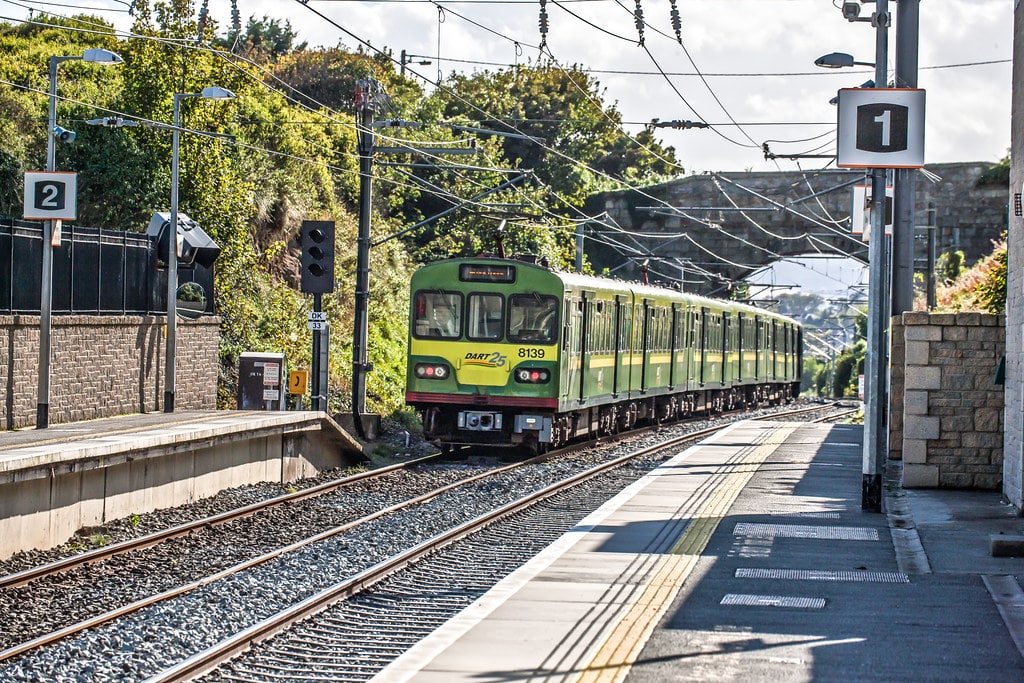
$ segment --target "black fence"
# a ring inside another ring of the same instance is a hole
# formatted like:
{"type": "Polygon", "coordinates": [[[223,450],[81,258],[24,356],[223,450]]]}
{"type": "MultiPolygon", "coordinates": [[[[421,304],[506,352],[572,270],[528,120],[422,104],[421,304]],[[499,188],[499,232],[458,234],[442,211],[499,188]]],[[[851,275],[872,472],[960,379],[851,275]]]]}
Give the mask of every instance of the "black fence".
{"type": "MultiPolygon", "coordinates": [[[[152,239],[145,234],[66,225],[62,229],[61,246],[52,250],[52,310],[54,314],[167,314],[167,285],[166,266],[157,260],[152,239]]],[[[41,223],[0,220],[0,314],[38,314],[40,310],[43,232],[41,223]]],[[[179,284],[194,282],[202,287],[205,293],[204,313],[213,314],[213,270],[197,264],[193,267],[181,267],[178,271],[179,284]]]]}

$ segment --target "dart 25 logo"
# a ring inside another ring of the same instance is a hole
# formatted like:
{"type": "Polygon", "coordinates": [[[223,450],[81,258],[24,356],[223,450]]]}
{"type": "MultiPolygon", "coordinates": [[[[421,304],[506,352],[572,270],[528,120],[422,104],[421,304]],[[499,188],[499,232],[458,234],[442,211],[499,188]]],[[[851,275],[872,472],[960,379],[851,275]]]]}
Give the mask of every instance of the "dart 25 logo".
{"type": "Polygon", "coordinates": [[[482,367],[488,367],[492,368],[503,367],[507,361],[507,357],[499,352],[485,353],[475,353],[471,352],[466,354],[464,360],[464,364],[482,367]]]}

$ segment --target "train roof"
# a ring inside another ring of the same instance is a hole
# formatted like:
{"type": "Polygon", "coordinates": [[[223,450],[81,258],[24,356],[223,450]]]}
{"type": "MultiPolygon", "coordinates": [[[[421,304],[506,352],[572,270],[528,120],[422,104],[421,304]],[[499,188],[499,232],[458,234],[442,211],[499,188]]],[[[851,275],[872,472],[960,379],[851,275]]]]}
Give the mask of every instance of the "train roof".
{"type": "Polygon", "coordinates": [[[497,262],[516,265],[551,274],[568,286],[574,288],[611,289],[627,289],[635,294],[657,297],[673,296],[696,303],[716,307],[725,305],[734,310],[761,315],[767,315],[799,325],[793,318],[745,303],[699,295],[661,286],[620,279],[600,277],[591,275],[558,270],[532,261],[497,257],[492,255],[475,257],[460,257],[435,261],[425,264],[424,268],[439,265],[472,262],[497,262]]]}

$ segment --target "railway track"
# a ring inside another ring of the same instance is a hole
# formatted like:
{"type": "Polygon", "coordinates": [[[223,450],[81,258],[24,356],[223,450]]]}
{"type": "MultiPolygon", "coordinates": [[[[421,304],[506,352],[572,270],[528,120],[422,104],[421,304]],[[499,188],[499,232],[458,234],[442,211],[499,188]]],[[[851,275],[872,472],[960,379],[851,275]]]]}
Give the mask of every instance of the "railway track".
{"type": "MultiPolygon", "coordinates": [[[[0,661],[12,659],[54,643],[70,639],[87,627],[95,627],[104,622],[123,618],[140,610],[148,609],[189,592],[198,591],[233,576],[240,575],[257,566],[281,559],[290,554],[300,553],[301,549],[316,544],[320,544],[353,528],[379,522],[403,509],[413,509],[417,506],[422,507],[427,501],[440,498],[447,492],[460,488],[471,488],[475,482],[478,489],[485,479],[529,467],[551,467],[537,464],[542,460],[548,461],[558,460],[557,452],[533,461],[495,469],[442,486],[398,504],[383,507],[370,514],[324,533],[320,533],[286,547],[280,548],[201,579],[120,607],[16,645],[0,653],[0,661]]],[[[401,559],[387,559],[351,569],[350,574],[353,578],[341,584],[340,588],[336,585],[294,601],[296,605],[316,604],[318,595],[335,590],[334,600],[356,593],[370,584],[381,581],[378,571],[394,571],[415,561],[425,554],[436,552],[434,535],[427,539],[411,544],[407,550],[395,556],[401,559]]],[[[268,501],[267,505],[290,506],[301,500],[312,499],[324,493],[307,490],[285,497],[289,500],[275,502],[268,501]]],[[[466,526],[466,522],[435,536],[450,543],[452,539],[472,533],[476,527],[466,526]]],[[[488,514],[492,520],[512,514],[515,508],[506,506],[488,514]]],[[[557,494],[555,490],[542,487],[532,495],[534,500],[557,494]]],[[[232,513],[236,519],[257,514],[255,510],[240,510],[232,513]]],[[[162,541],[148,537],[135,541],[140,546],[152,545],[162,541]]],[[[615,458],[609,458],[600,466],[606,469],[622,464],[615,458]]],[[[591,472],[563,477],[566,481],[576,476],[594,477],[600,468],[594,468],[591,472]]],[[[268,637],[266,633],[261,633],[257,636],[250,636],[241,647],[246,647],[253,641],[268,637]]],[[[191,525],[191,529],[206,528],[211,523],[207,520],[200,520],[191,525]]],[[[334,482],[329,486],[322,487],[325,491],[343,487],[343,482],[334,482]]],[[[697,432],[681,439],[692,439],[699,438],[708,432],[697,432]]],[[[250,624],[247,628],[237,629],[244,633],[256,628],[259,624],[250,624]]],[[[171,537],[192,533],[178,530],[171,537]]],[[[276,625],[268,628],[275,632],[284,627],[276,625]]],[[[357,480],[372,480],[368,473],[357,480]]],[[[823,409],[818,406],[798,412],[823,409]]],[[[128,553],[123,547],[114,553],[128,553]]],[[[268,622],[278,617],[272,615],[267,618],[268,622]]],[[[59,570],[66,573],[69,569],[65,567],[59,570]]],[[[291,623],[302,617],[292,617],[291,623]]],[[[638,458],[638,454],[632,454],[630,458],[638,458]]],[[[519,506],[531,504],[523,501],[519,506]]],[[[324,609],[318,605],[315,610],[324,609]]],[[[482,485],[485,491],[488,485],[482,485]]]]}

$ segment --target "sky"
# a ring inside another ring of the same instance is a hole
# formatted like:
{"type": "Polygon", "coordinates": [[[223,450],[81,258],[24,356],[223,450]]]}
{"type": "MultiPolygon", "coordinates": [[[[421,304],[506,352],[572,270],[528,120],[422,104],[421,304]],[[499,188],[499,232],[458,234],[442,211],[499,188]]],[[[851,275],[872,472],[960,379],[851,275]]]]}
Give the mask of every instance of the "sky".
{"type": "MultiPolygon", "coordinates": [[[[642,47],[633,16],[636,0],[556,0],[547,0],[548,31],[545,39],[539,31],[540,0],[307,0],[237,0],[244,21],[251,16],[285,19],[310,46],[356,46],[361,39],[398,57],[402,50],[431,65],[410,63],[407,67],[428,89],[439,73],[471,72],[538,60],[542,39],[556,63],[591,69],[605,90],[605,101],[616,104],[629,130],[636,132],[653,119],[705,121],[712,129],[658,130],[662,143],[673,146],[685,172],[809,169],[828,163],[820,159],[765,161],[761,145],[767,141],[775,154],[828,153],[835,150],[835,107],[828,102],[840,87],[856,87],[875,76],[871,66],[827,70],[813,65],[817,56],[836,51],[852,54],[857,61],[874,62],[876,33],[869,23],[846,21],[831,0],[676,0],[681,20],[682,45],[677,41],[670,18],[671,0],[639,0],[647,24],[642,47]]],[[[925,162],[998,161],[1009,149],[1013,1],[1007,0],[925,0],[920,3],[919,87],[926,89],[925,162]]],[[[65,0],[71,7],[28,0],[0,0],[1,15],[10,19],[28,18],[26,7],[63,13],[89,11],[103,16],[125,31],[131,26],[127,0],[65,0]]],[[[210,15],[226,29],[230,22],[230,0],[209,0],[210,15]]],[[[895,30],[890,30],[888,72],[893,77],[895,30]]],[[[869,15],[875,4],[864,4],[861,16],[869,15]]],[[[889,11],[895,15],[896,2],[889,2],[889,11]]]]}
{"type": "MultiPolygon", "coordinates": [[[[556,64],[591,69],[603,88],[606,103],[614,103],[632,133],[653,119],[708,122],[711,129],[658,129],[658,139],[673,148],[686,173],[815,169],[828,165],[828,159],[765,160],[761,145],[766,142],[775,154],[827,154],[835,151],[836,109],[829,102],[839,88],[856,87],[875,76],[871,66],[836,69],[817,68],[813,61],[828,52],[847,52],[860,62],[874,62],[876,33],[869,23],[847,21],[832,0],[676,0],[681,22],[681,45],[670,20],[670,0],[557,0],[546,0],[548,32],[542,37],[539,27],[540,0],[237,0],[244,23],[251,16],[286,20],[309,46],[354,48],[362,41],[399,57],[403,50],[414,58],[406,67],[428,90],[440,75],[495,69],[538,61],[542,40],[556,64]],[[647,24],[641,46],[633,12],[638,1],[647,24]]],[[[925,163],[1001,160],[1009,149],[1013,2],[1009,0],[923,0],[920,4],[919,87],[926,89],[925,163]]],[[[129,0],[64,0],[75,8],[28,0],[0,0],[1,16],[9,20],[28,18],[27,7],[61,13],[88,11],[104,16],[120,30],[130,30],[129,0]]],[[[210,15],[225,31],[230,22],[230,0],[208,0],[210,15]]],[[[889,30],[888,74],[893,76],[896,30],[889,30]]],[[[861,16],[870,16],[875,4],[864,4],[861,16]]],[[[889,1],[889,11],[895,16],[897,3],[889,1]]]]}

